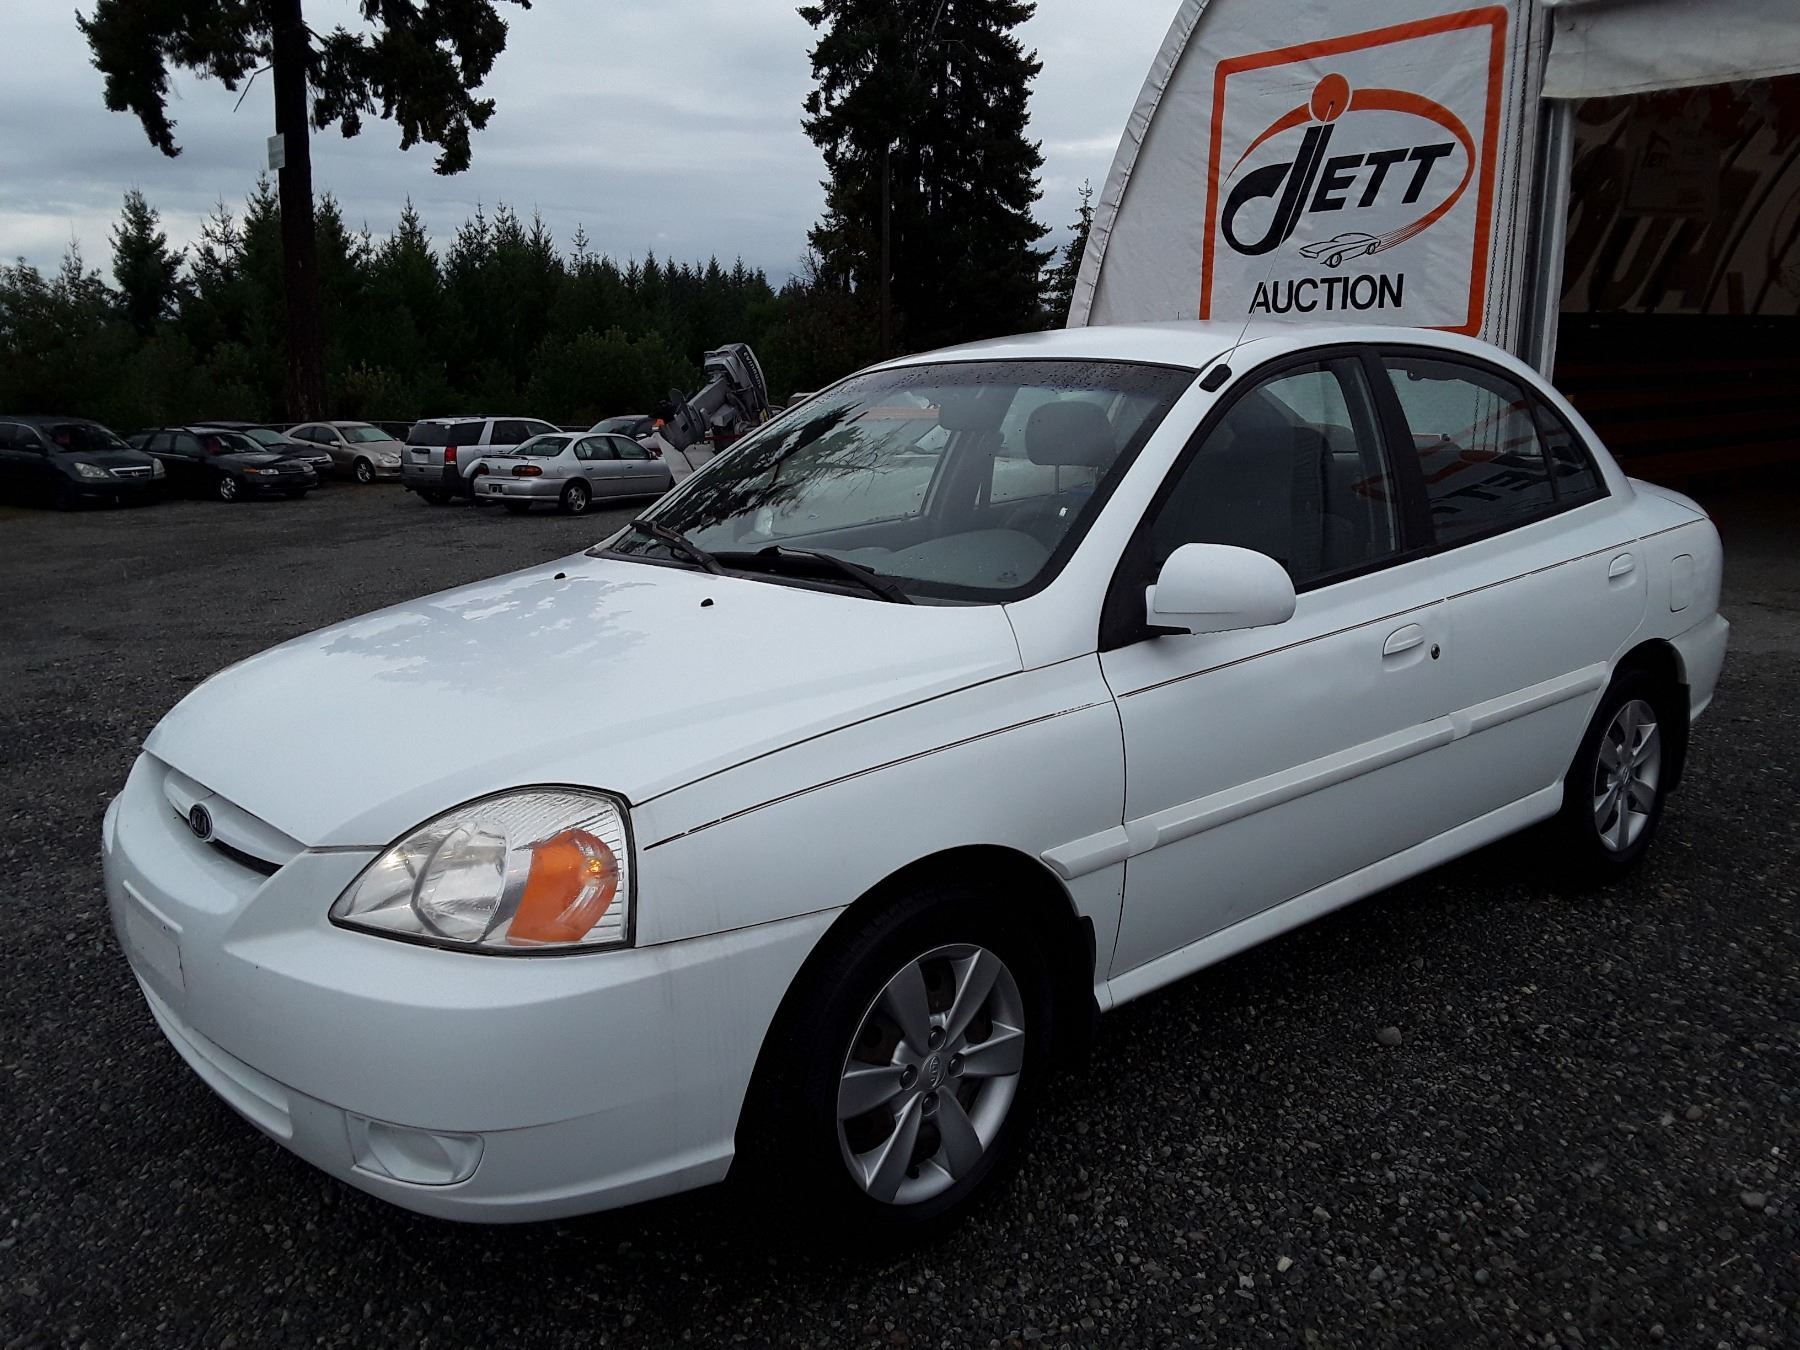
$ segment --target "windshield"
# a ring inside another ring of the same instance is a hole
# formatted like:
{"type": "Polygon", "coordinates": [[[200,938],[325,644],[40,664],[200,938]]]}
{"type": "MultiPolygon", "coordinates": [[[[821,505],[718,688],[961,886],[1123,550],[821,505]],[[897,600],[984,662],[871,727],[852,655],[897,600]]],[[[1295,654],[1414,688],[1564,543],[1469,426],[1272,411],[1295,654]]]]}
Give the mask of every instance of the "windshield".
{"type": "Polygon", "coordinates": [[[340,429],[345,440],[352,443],[363,443],[389,441],[393,439],[387,432],[373,426],[347,426],[340,429]]]}
{"type": "Polygon", "coordinates": [[[619,416],[601,420],[591,428],[589,433],[635,435],[647,433],[651,419],[646,416],[619,416]]]}
{"type": "MultiPolygon", "coordinates": [[[[1073,550],[1124,469],[1193,377],[1193,371],[1105,361],[956,362],[908,367],[856,376],[738,444],[645,514],[726,564],[774,545],[827,552],[895,582],[910,596],[989,602],[1017,598],[1048,582],[1073,550]]],[[[683,555],[666,540],[637,531],[612,546],[613,553],[678,561],[683,555]]]]}
{"type": "Polygon", "coordinates": [[[51,442],[60,450],[79,452],[87,452],[129,449],[128,445],[115,434],[98,424],[84,423],[65,423],[46,428],[46,433],[51,442]]]}
{"type": "Polygon", "coordinates": [[[264,447],[247,434],[225,430],[202,432],[208,453],[243,453],[247,452],[264,453],[264,447]]]}
{"type": "Polygon", "coordinates": [[[279,431],[267,428],[248,428],[242,433],[263,446],[272,446],[286,443],[289,438],[279,431]]]}
{"type": "Polygon", "coordinates": [[[573,438],[569,435],[540,435],[518,446],[508,453],[519,456],[542,457],[555,457],[560,454],[573,438]]]}

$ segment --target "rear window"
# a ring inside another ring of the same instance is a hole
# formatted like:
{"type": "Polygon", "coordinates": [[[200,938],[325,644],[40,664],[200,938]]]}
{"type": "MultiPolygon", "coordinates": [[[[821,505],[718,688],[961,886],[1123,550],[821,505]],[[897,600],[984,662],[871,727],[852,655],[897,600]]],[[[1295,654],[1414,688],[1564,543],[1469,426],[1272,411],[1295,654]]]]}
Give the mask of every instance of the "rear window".
{"type": "Polygon", "coordinates": [[[537,457],[555,457],[560,455],[574,437],[568,434],[541,435],[520,445],[513,453],[520,456],[537,457]]]}
{"type": "Polygon", "coordinates": [[[479,444],[483,423],[478,421],[454,423],[437,423],[423,422],[413,425],[407,437],[407,443],[414,446],[439,447],[452,445],[461,446],[479,444]]]}

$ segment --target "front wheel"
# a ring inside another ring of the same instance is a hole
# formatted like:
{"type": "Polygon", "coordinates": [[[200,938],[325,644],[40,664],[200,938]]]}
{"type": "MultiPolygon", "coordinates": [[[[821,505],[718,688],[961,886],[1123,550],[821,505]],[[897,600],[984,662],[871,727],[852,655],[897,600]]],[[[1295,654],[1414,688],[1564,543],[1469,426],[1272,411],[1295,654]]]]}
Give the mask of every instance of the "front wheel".
{"type": "Polygon", "coordinates": [[[588,508],[591,498],[590,490],[584,480],[577,479],[570,482],[563,491],[560,503],[561,508],[566,514],[577,515],[584,514],[588,508]]]}
{"type": "Polygon", "coordinates": [[[373,463],[365,458],[359,458],[354,462],[353,473],[356,482],[365,485],[371,484],[375,481],[376,475],[373,463]]]}
{"type": "Polygon", "coordinates": [[[219,500],[228,503],[238,502],[240,496],[239,485],[236,479],[227,474],[221,476],[216,480],[215,491],[219,500]]]}
{"type": "Polygon", "coordinates": [[[1047,961],[1033,934],[972,887],[946,886],[919,891],[839,941],[815,971],[766,1051],[744,1130],[743,1181],[753,1187],[775,1183],[794,1204],[793,1188],[843,1226],[895,1235],[917,1232],[966,1208],[993,1187],[1017,1157],[1050,1062],[1053,1005],[1047,961]]]}
{"type": "Polygon", "coordinates": [[[1622,873],[1638,863],[1647,851],[1660,824],[1673,768],[1671,756],[1680,730],[1677,719],[1683,715],[1678,691],[1644,671],[1629,671],[1614,680],[1600,704],[1565,779],[1563,805],[1556,823],[1570,861],[1584,872],[1601,877],[1622,873]]]}

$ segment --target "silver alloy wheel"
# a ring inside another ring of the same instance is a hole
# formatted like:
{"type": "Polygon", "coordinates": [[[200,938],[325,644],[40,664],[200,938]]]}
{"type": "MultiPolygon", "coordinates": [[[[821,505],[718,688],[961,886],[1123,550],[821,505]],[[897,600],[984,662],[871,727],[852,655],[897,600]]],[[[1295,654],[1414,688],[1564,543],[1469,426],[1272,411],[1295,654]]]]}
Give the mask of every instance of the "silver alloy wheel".
{"type": "Polygon", "coordinates": [[[228,475],[220,477],[218,484],[218,494],[221,500],[228,502],[234,502],[238,495],[238,485],[236,480],[228,475]]]}
{"type": "Polygon", "coordinates": [[[583,514],[589,505],[590,493],[584,481],[578,479],[570,483],[565,492],[564,503],[567,510],[572,514],[583,514]]]}
{"type": "Polygon", "coordinates": [[[1620,707],[1602,737],[1598,748],[1593,789],[1593,812],[1596,829],[1604,846],[1615,853],[1628,849],[1641,836],[1656,802],[1661,767],[1661,739],[1654,709],[1644,699],[1631,699],[1620,707]]]}
{"type": "Polygon", "coordinates": [[[354,465],[354,476],[357,482],[365,485],[374,482],[376,475],[372,463],[365,459],[357,459],[354,465]]]}
{"type": "Polygon", "coordinates": [[[970,1172],[995,1141],[1017,1094],[1025,1047],[1024,1007],[1013,975],[997,955],[977,945],[940,946],[910,961],[892,977],[866,1011],[845,1059],[837,1092],[838,1138],[843,1159],[856,1183],[873,1198],[891,1204],[915,1204],[940,1194],[970,1172]]]}

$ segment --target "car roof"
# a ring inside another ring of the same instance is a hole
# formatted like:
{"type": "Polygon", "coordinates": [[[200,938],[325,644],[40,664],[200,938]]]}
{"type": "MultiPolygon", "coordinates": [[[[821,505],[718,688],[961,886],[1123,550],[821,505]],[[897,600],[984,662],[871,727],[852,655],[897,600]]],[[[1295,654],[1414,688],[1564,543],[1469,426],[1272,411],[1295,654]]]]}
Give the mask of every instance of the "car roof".
{"type": "Polygon", "coordinates": [[[1329,344],[1364,343],[1422,345],[1479,356],[1508,368],[1523,369],[1517,359],[1488,343],[1442,330],[1367,324],[1177,320],[1146,323],[1090,326],[1041,331],[969,343],[895,359],[871,369],[889,369],[942,361],[1060,359],[1128,361],[1200,370],[1226,354],[1242,349],[1257,361],[1288,352],[1329,344]]]}
{"type": "Polygon", "coordinates": [[[22,415],[0,415],[0,421],[41,428],[53,425],[82,425],[99,427],[110,430],[96,420],[84,417],[38,414],[24,414],[22,415]]]}

